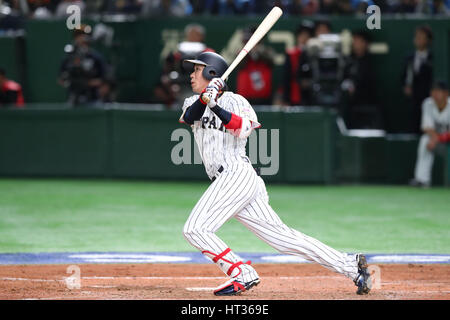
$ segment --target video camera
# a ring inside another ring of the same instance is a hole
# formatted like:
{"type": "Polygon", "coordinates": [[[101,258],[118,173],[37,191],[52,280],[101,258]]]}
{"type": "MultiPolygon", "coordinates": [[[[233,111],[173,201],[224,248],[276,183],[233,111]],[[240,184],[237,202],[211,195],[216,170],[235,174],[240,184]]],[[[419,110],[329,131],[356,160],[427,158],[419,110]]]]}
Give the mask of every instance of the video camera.
{"type": "Polygon", "coordinates": [[[340,83],[342,82],[344,73],[344,57],[342,51],[342,40],[339,34],[323,34],[311,39],[307,43],[306,48],[311,75],[312,87],[312,98],[314,104],[329,106],[337,106],[341,98],[340,83]]]}

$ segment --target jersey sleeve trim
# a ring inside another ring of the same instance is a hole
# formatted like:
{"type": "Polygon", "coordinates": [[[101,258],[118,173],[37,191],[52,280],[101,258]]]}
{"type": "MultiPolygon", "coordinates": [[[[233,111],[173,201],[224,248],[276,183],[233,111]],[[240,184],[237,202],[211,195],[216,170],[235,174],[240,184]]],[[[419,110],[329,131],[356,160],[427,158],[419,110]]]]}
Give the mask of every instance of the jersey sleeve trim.
{"type": "Polygon", "coordinates": [[[226,124],[224,124],[225,128],[230,129],[240,129],[242,126],[242,118],[239,116],[233,113],[231,113],[231,117],[230,121],[226,124]]]}

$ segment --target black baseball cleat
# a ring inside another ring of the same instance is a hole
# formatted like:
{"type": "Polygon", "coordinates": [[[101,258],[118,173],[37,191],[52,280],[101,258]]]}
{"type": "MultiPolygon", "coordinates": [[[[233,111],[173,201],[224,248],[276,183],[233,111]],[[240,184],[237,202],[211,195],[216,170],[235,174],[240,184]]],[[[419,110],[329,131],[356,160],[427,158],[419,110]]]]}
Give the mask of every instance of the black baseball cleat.
{"type": "Polygon", "coordinates": [[[367,261],[365,256],[361,254],[358,254],[356,260],[357,258],[358,264],[358,271],[359,275],[358,276],[354,281],[355,284],[358,288],[356,292],[358,295],[362,295],[367,294],[369,293],[372,287],[372,283],[369,271],[368,270],[368,266],[367,261]]]}
{"type": "Polygon", "coordinates": [[[243,283],[233,279],[231,279],[221,286],[214,291],[214,295],[219,296],[231,296],[238,295],[245,291],[249,290],[253,287],[258,285],[261,281],[258,279],[253,280],[249,282],[243,283]]]}

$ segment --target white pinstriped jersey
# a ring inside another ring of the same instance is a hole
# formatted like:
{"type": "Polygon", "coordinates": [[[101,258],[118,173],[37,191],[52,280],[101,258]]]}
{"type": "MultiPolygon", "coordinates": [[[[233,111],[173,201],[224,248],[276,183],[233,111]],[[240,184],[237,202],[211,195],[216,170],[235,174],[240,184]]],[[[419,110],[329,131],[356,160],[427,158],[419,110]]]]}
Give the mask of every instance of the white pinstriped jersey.
{"type": "Polygon", "coordinates": [[[432,97],[427,97],[429,98],[425,99],[422,105],[422,124],[421,122],[422,129],[435,129],[437,133],[442,133],[450,131],[450,98],[448,98],[446,107],[440,112],[439,109],[432,97]]]}
{"type": "MultiPolygon", "coordinates": [[[[243,157],[248,159],[246,156],[246,148],[247,138],[239,138],[231,134],[223,125],[221,120],[207,107],[200,120],[195,122],[191,127],[207,174],[210,178],[214,177],[221,165],[227,167],[237,161],[242,161],[243,157]]],[[[257,122],[257,116],[253,109],[247,100],[240,95],[226,91],[219,98],[217,104],[225,110],[252,121],[257,122]]],[[[183,112],[199,98],[199,95],[195,95],[184,100],[183,112]]]]}

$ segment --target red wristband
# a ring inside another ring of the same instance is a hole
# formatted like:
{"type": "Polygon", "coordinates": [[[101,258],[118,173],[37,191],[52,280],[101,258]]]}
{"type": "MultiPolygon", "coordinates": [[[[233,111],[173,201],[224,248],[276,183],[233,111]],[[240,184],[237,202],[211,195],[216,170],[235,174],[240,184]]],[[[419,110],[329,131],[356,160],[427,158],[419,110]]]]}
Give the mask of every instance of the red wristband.
{"type": "Polygon", "coordinates": [[[242,118],[239,116],[233,113],[231,113],[231,119],[228,124],[224,125],[225,127],[225,128],[234,130],[239,129],[242,127],[242,118]]]}

